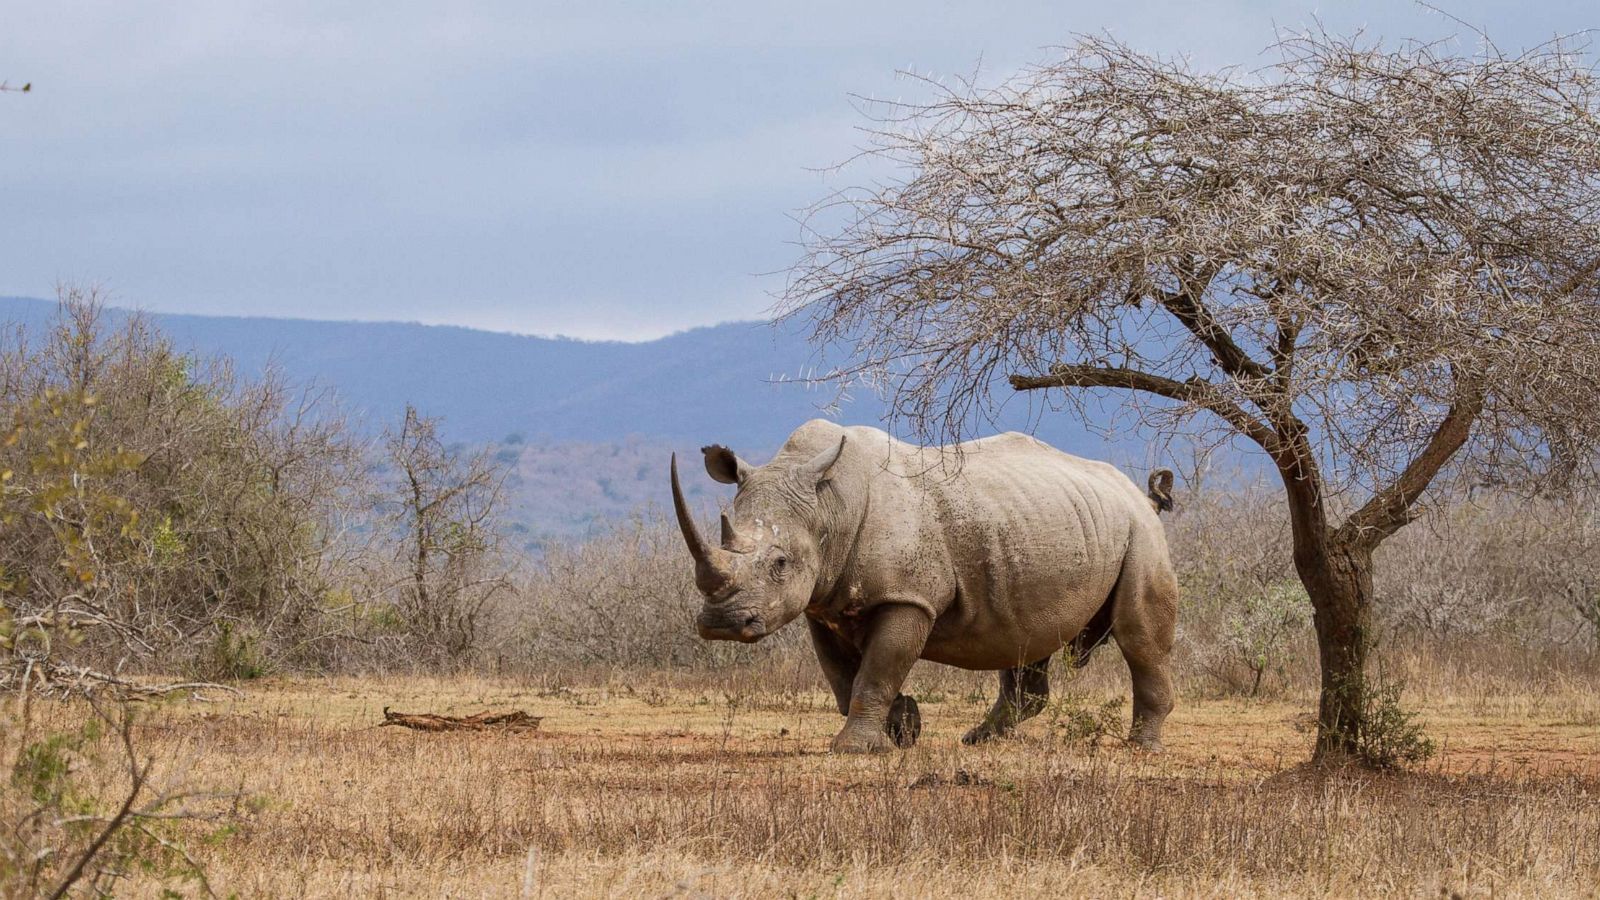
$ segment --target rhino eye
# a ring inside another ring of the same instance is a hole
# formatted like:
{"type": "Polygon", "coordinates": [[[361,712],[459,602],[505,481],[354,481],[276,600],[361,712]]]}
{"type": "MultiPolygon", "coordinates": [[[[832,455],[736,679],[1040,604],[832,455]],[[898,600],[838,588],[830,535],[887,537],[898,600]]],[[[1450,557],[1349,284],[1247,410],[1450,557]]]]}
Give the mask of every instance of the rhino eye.
{"type": "Polygon", "coordinates": [[[772,562],[770,569],[773,580],[782,580],[787,577],[789,570],[789,561],[787,557],[779,554],[772,562]]]}

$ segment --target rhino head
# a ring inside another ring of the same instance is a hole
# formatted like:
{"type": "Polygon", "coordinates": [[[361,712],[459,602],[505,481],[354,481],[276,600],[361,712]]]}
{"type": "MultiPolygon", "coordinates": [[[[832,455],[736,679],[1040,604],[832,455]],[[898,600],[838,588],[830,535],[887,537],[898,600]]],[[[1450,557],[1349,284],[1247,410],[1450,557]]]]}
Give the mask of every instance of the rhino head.
{"type": "Polygon", "coordinates": [[[796,618],[809,603],[821,570],[822,542],[818,494],[844,449],[844,438],[801,464],[775,462],[763,467],[752,467],[724,446],[703,447],[707,472],[716,481],[739,486],[730,513],[722,514],[719,545],[711,545],[702,538],[690,514],[680,486],[674,454],[670,470],[676,516],[695,566],[696,584],[706,601],[696,620],[698,635],[707,640],[757,641],[796,618]]]}

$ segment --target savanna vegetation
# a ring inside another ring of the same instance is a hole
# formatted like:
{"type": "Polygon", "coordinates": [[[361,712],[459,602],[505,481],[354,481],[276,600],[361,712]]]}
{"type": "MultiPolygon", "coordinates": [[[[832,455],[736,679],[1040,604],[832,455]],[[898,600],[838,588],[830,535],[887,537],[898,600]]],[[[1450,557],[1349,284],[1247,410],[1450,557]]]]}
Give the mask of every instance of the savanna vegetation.
{"type": "Polygon", "coordinates": [[[1047,884],[1067,893],[1118,890],[1202,894],[1450,890],[1577,891],[1597,875],[1590,798],[1600,786],[1600,527],[1588,494],[1460,493],[1379,553],[1371,755],[1402,774],[1295,769],[1314,739],[1318,674],[1310,605],[1296,576],[1284,500],[1255,474],[1187,459],[1168,531],[1185,591],[1177,664],[1181,699],[1165,758],[1124,749],[1126,676],[1106,650],[1084,670],[1059,669],[1053,707],[1015,739],[987,749],[961,748],[954,738],[982,714],[991,678],[927,665],[912,675],[930,729],[919,748],[895,759],[842,762],[821,753],[837,719],[802,632],[789,630],[755,646],[702,643],[691,625],[700,602],[675,524],[653,510],[531,559],[506,554],[494,515],[498,479],[493,451],[444,446],[431,419],[413,410],[380,437],[361,441],[323,394],[234,376],[224,363],[180,357],[147,325],[102,329],[90,296],[68,294],[55,332],[11,336],[5,350],[5,606],[7,826],[3,874],[12,894],[154,888],[263,894],[613,893],[889,895],[909,878],[951,895],[1047,884]],[[443,712],[520,707],[546,718],[533,734],[423,735],[376,727],[386,706],[443,712]]]}

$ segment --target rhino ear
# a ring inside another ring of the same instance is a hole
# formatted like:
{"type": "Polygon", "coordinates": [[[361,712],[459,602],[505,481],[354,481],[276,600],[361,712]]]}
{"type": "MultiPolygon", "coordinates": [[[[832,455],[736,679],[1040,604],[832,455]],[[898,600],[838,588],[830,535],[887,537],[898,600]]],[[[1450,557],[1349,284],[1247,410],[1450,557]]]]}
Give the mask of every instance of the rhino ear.
{"type": "Polygon", "coordinates": [[[710,477],[719,482],[727,484],[742,484],[748,477],[753,468],[743,461],[730,449],[721,445],[715,444],[701,448],[705,458],[705,466],[710,477]]]}
{"type": "Polygon", "coordinates": [[[847,438],[842,436],[838,444],[822,451],[800,467],[799,471],[803,475],[811,477],[815,484],[819,484],[828,478],[832,468],[841,456],[847,438]]]}

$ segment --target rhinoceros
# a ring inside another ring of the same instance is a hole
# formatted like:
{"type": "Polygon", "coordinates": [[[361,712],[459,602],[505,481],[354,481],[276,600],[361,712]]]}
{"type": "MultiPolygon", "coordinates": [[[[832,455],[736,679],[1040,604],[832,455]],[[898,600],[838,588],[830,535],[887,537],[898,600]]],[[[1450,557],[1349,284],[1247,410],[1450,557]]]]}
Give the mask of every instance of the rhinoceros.
{"type": "Polygon", "coordinates": [[[1132,672],[1132,743],[1160,751],[1162,725],[1174,702],[1168,659],[1173,645],[1178,590],[1158,512],[1171,507],[1171,471],[1153,472],[1145,493],[1111,465],[1067,455],[1026,434],[1008,433],[944,447],[922,447],[899,441],[880,429],[813,420],[795,430],[769,464],[754,467],[720,444],[703,448],[706,471],[717,482],[738,485],[730,512],[721,515],[719,544],[703,539],[686,504],[673,455],[670,476],[676,515],[695,565],[695,582],[705,601],[695,623],[702,639],[755,642],[804,614],[822,671],[847,721],[830,745],[833,752],[873,752],[913,744],[922,726],[915,702],[900,691],[917,658],[973,670],[1000,670],[1000,694],[982,722],[964,735],[966,744],[993,739],[1041,712],[1048,698],[1048,662],[1064,646],[1077,662],[1112,635],[1132,672]]]}

